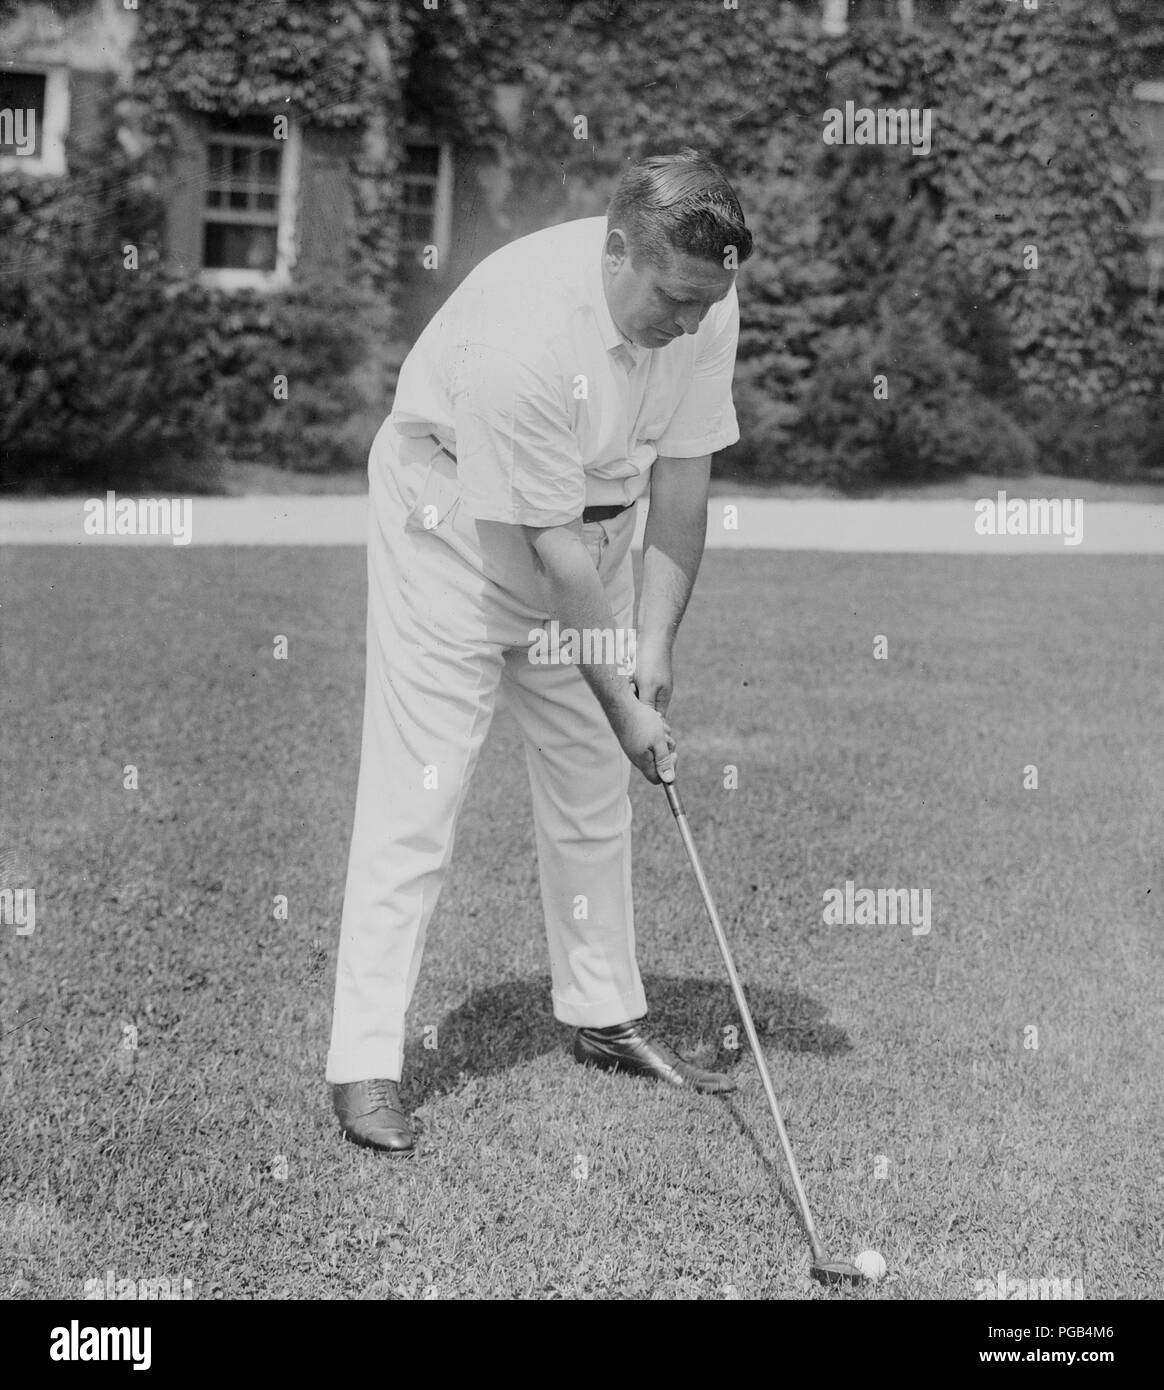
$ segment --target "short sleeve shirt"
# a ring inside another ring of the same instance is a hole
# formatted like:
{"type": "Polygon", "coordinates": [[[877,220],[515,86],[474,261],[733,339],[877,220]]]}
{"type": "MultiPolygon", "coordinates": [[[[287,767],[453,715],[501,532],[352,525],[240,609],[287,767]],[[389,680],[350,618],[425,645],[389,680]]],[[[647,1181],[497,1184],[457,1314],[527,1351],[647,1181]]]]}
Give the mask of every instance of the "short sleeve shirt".
{"type": "Polygon", "coordinates": [[[735,287],[708,311],[698,329],[654,350],[628,344],[611,318],[601,277],[606,218],[596,217],[563,223],[515,241],[486,258],[453,293],[421,334],[402,366],[391,417],[399,433],[435,435],[456,457],[463,507],[477,519],[535,526],[566,525],[589,506],[629,504],[644,493],[655,458],[695,458],[723,449],[740,438],[730,392],[740,323],[735,287]]]}

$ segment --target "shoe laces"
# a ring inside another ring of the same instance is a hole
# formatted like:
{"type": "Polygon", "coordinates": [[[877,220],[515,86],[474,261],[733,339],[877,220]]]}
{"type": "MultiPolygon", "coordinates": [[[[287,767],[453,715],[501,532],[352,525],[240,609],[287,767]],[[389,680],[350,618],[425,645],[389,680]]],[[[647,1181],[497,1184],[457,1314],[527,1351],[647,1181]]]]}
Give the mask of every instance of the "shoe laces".
{"type": "Polygon", "coordinates": [[[394,1093],[396,1084],[390,1080],[381,1078],[369,1080],[367,1089],[369,1101],[377,1108],[398,1109],[398,1101],[394,1093]]]}

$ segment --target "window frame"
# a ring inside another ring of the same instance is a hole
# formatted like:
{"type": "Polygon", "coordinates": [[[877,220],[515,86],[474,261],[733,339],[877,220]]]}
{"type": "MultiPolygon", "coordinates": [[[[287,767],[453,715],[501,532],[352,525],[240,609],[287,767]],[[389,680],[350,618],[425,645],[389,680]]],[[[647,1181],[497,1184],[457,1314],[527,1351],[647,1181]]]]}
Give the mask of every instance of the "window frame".
{"type": "Polygon", "coordinates": [[[0,154],[0,173],[21,172],[39,177],[62,177],[68,174],[65,146],[70,116],[69,68],[65,64],[30,63],[17,60],[2,64],[3,71],[8,75],[43,77],[45,81],[44,110],[41,122],[41,149],[39,155],[24,156],[15,154],[0,154]]]}
{"type": "MultiPolygon", "coordinates": [[[[1140,225],[1138,230],[1144,241],[1148,275],[1147,290],[1150,298],[1155,299],[1164,278],[1164,192],[1158,198],[1152,195],[1147,218],[1140,225]],[[1157,220],[1153,220],[1151,203],[1161,202],[1161,210],[1157,220]]],[[[1143,170],[1151,193],[1158,186],[1164,191],[1164,146],[1158,149],[1145,145],[1143,170]]],[[[1134,101],[1139,105],[1152,104],[1161,108],[1162,126],[1164,126],[1164,81],[1144,81],[1136,84],[1132,93],[1134,101]]]]}
{"type": "Polygon", "coordinates": [[[451,233],[453,190],[453,153],[451,144],[433,136],[423,129],[407,128],[402,142],[401,183],[402,200],[400,209],[401,223],[400,255],[403,266],[410,270],[422,269],[423,246],[430,244],[436,246],[438,266],[445,264],[451,243],[451,233]],[[415,211],[409,212],[403,203],[404,185],[407,181],[407,150],[408,146],[422,146],[437,150],[437,173],[432,179],[434,198],[432,209],[432,237],[418,246],[405,240],[403,233],[403,219],[405,215],[416,215],[415,211]]]}
{"type": "MultiPolygon", "coordinates": [[[[820,0],[822,31],[827,35],[837,37],[846,34],[850,26],[850,0],[820,0]]],[[[901,27],[908,30],[924,22],[924,18],[919,20],[915,0],[891,0],[893,10],[901,27]]]]}
{"type": "MultiPolygon", "coordinates": [[[[289,287],[298,257],[298,222],[302,148],[302,133],[298,122],[287,116],[288,132],[286,141],[272,138],[271,142],[281,153],[276,227],[276,259],[274,269],[262,270],[238,267],[209,267],[199,264],[198,278],[204,286],[230,291],[245,290],[273,291],[289,287]]],[[[203,176],[205,185],[209,186],[209,146],[214,143],[254,143],[256,148],[263,148],[254,136],[237,135],[204,126],[200,133],[200,145],[206,171],[203,176]]],[[[199,260],[204,254],[206,224],[217,221],[244,223],[244,218],[215,218],[215,212],[230,210],[210,208],[205,199],[206,191],[204,186],[199,216],[199,260]]],[[[272,123],[278,113],[271,113],[272,123]]]]}
{"type": "Polygon", "coordinates": [[[848,0],[821,0],[821,28],[826,35],[838,37],[846,33],[848,28],[848,0]]]}

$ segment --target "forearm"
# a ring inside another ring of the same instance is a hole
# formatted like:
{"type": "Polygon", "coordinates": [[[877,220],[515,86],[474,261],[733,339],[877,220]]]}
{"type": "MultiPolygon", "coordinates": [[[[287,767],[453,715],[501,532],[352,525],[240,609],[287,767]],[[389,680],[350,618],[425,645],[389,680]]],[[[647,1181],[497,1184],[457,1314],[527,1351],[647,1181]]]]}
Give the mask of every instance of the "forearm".
{"type": "Polygon", "coordinates": [[[706,471],[696,469],[693,477],[684,477],[676,487],[674,475],[659,487],[654,486],[645,530],[642,578],[638,607],[637,630],[639,646],[669,652],[685,612],[700,567],[705,544],[707,520],[706,471]]]}
{"type": "Polygon", "coordinates": [[[527,528],[527,536],[544,568],[554,617],[562,630],[571,629],[580,635],[584,632],[611,634],[609,641],[581,643],[574,663],[595,694],[613,727],[617,729],[636,704],[634,692],[624,672],[619,670],[617,654],[626,648],[618,642],[611,605],[593,562],[580,536],[570,526],[539,529],[527,528]],[[595,654],[616,656],[614,661],[583,659],[595,654]]]}

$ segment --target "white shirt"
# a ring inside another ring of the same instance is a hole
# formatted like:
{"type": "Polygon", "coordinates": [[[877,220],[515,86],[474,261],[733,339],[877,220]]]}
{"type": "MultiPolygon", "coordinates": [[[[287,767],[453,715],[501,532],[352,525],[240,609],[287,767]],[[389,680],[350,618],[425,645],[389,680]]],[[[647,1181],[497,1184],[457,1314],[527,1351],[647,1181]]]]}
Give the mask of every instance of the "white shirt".
{"type": "Polygon", "coordinates": [[[603,288],[601,256],[607,227],[605,216],[569,221],[522,238],[491,254],[466,277],[422,332],[403,364],[390,417],[402,435],[435,434],[457,458],[463,508],[477,519],[538,526],[562,525],[579,517],[586,506],[627,504],[644,493],[655,457],[694,458],[728,447],[740,438],[730,391],[740,322],[735,287],[709,310],[695,335],[685,334],[659,349],[636,348],[624,339],[611,317],[603,288]]]}

